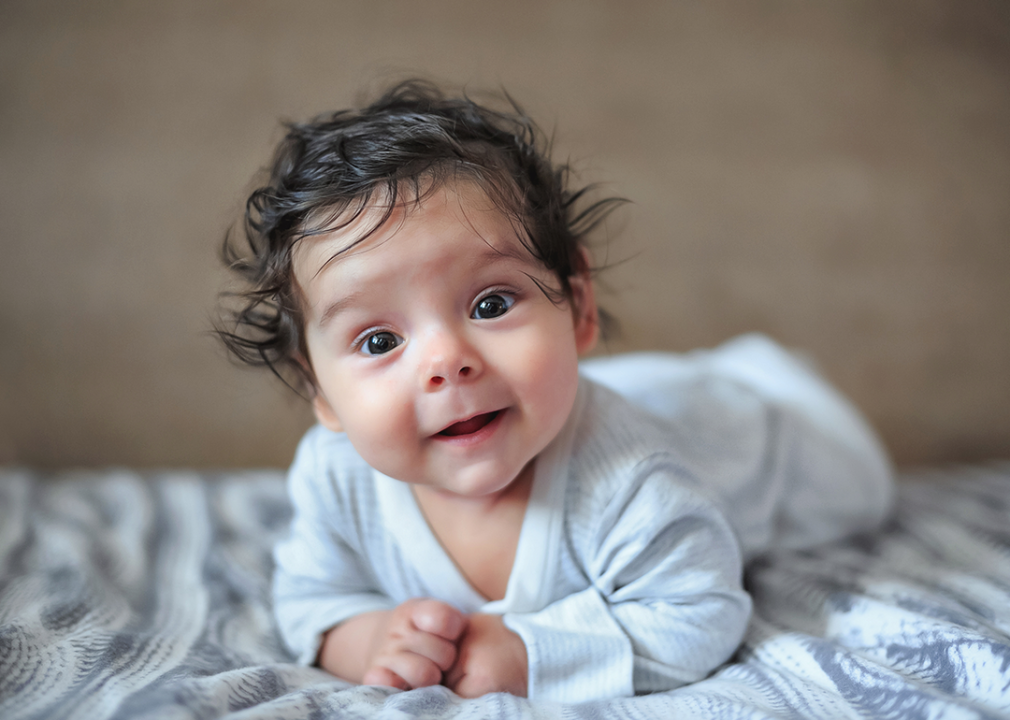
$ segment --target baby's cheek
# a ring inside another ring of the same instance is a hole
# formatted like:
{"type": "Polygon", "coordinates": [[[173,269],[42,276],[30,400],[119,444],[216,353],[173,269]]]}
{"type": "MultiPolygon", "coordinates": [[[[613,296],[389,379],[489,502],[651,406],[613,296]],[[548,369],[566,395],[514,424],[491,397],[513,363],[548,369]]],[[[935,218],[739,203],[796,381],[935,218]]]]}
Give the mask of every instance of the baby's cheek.
{"type": "Polygon", "coordinates": [[[397,478],[402,473],[397,466],[408,461],[404,457],[417,442],[417,427],[413,412],[405,410],[401,405],[375,397],[358,396],[355,400],[357,404],[355,408],[347,413],[351,419],[345,423],[345,429],[353,446],[367,463],[384,474],[397,478]]]}
{"type": "Polygon", "coordinates": [[[536,387],[538,392],[547,394],[554,397],[565,396],[577,382],[578,374],[578,358],[572,342],[566,337],[557,342],[541,339],[531,347],[528,356],[526,374],[532,386],[536,387]]]}

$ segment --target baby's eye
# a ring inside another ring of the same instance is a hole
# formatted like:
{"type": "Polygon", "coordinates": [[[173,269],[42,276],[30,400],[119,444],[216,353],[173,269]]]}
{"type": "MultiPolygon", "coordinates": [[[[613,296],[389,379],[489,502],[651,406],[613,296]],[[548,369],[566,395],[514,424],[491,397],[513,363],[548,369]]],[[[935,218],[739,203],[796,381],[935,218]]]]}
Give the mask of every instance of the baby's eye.
{"type": "Polygon", "coordinates": [[[402,338],[391,332],[385,331],[381,331],[373,334],[368,337],[363,344],[362,351],[367,355],[381,355],[389,352],[394,349],[402,343],[402,338]]]}
{"type": "Polygon", "coordinates": [[[497,294],[491,294],[481,299],[473,310],[472,317],[476,319],[491,319],[501,316],[511,308],[515,301],[513,297],[497,294]]]}

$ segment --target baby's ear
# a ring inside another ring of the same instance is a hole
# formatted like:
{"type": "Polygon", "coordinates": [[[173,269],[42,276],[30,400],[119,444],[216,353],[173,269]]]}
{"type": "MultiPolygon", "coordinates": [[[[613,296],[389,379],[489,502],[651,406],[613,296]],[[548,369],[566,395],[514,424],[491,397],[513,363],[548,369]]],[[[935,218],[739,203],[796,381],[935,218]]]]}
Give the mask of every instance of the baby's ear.
{"type": "Polygon", "coordinates": [[[312,404],[314,413],[318,422],[328,429],[334,432],[343,432],[342,424],[332,407],[317,387],[312,400],[312,404]]]}
{"type": "Polygon", "coordinates": [[[585,248],[580,248],[579,268],[578,273],[570,278],[570,284],[572,291],[572,300],[575,329],[576,348],[580,355],[590,352],[595,346],[599,336],[599,314],[595,299],[595,295],[590,271],[591,261],[588,252],[585,248]]]}

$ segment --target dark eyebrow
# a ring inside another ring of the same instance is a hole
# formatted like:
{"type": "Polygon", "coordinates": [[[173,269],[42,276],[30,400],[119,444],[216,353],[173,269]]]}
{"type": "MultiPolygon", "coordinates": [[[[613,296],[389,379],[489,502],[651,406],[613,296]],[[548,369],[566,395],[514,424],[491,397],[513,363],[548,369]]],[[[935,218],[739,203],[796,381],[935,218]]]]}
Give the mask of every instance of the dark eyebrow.
{"type": "Polygon", "coordinates": [[[335,301],[327,305],[320,317],[319,326],[324,327],[337,315],[355,302],[361,294],[357,292],[354,292],[335,301]]]}
{"type": "Polygon", "coordinates": [[[529,253],[520,243],[518,248],[509,243],[506,248],[502,249],[496,247],[485,240],[486,249],[478,256],[483,263],[491,260],[507,258],[521,262],[528,262],[537,263],[536,258],[529,253]]]}
{"type": "MultiPolygon", "coordinates": [[[[493,261],[507,259],[523,263],[527,262],[536,263],[536,259],[520,248],[510,246],[503,251],[486,242],[487,247],[476,258],[475,266],[482,266],[493,261]]],[[[333,318],[353,304],[359,299],[362,293],[355,291],[327,305],[319,318],[319,327],[325,327],[333,318]]]]}

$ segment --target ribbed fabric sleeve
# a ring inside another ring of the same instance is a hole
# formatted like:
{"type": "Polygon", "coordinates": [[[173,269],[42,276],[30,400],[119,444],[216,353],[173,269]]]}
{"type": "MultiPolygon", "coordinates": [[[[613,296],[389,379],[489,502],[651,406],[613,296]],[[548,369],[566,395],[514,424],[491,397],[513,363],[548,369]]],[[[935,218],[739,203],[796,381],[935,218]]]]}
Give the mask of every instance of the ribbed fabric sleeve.
{"type": "Polygon", "coordinates": [[[369,566],[361,548],[381,546],[371,535],[372,531],[381,534],[383,528],[374,522],[365,522],[360,510],[371,504],[367,496],[361,504],[347,502],[348,494],[337,489],[355,488],[369,496],[371,470],[361,462],[354,462],[356,456],[346,439],[317,427],[308,433],[301,443],[288,477],[288,487],[294,510],[290,536],[275,548],[276,567],[273,585],[274,609],[282,636],[301,664],[313,664],[317,657],[323,633],[346,619],[365,612],[393,608],[398,604],[380,590],[374,580],[374,569],[369,566]],[[320,453],[320,445],[331,452],[320,453]]]}
{"type": "Polygon", "coordinates": [[[574,702],[670,689],[701,679],[731,656],[744,635],[751,608],[750,599],[740,586],[741,562],[734,534],[711,501],[679,485],[670,459],[661,453],[639,462],[596,520],[583,568],[589,575],[589,587],[556,601],[539,612],[505,614],[506,625],[522,637],[528,650],[530,696],[541,699],[574,702]]]}

